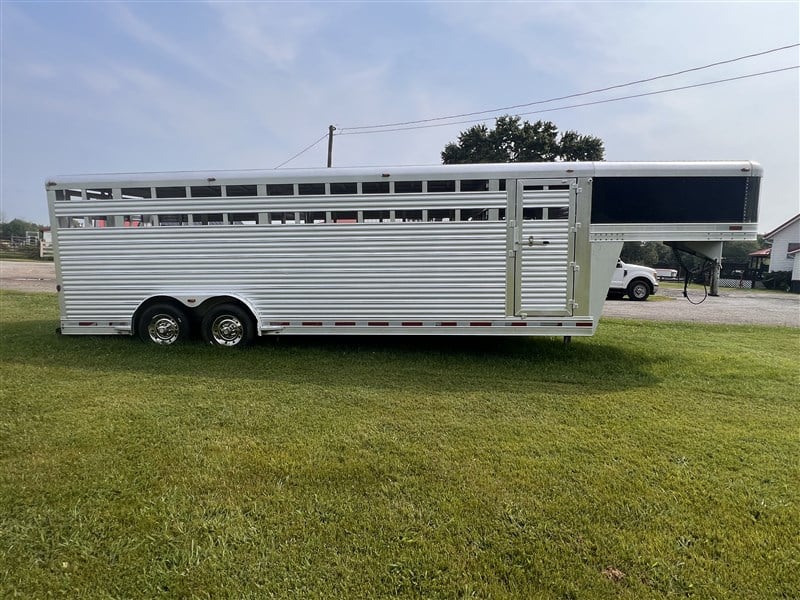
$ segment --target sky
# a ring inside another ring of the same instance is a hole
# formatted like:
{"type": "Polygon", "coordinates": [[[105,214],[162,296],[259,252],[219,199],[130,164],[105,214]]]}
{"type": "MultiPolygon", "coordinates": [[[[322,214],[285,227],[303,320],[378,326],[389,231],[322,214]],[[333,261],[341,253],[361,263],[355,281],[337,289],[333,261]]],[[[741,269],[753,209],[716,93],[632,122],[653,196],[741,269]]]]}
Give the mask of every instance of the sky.
{"type": "MultiPolygon", "coordinates": [[[[325,135],[330,124],[338,128],[333,151],[333,166],[439,165],[441,150],[472,123],[363,135],[346,135],[352,127],[426,119],[523,104],[602,88],[719,62],[800,42],[800,2],[539,2],[535,3],[379,2],[19,2],[0,0],[1,117],[0,212],[3,221],[19,218],[44,224],[48,221],[44,181],[64,174],[274,168],[325,135]]],[[[608,161],[753,159],[764,166],[758,231],[767,232],[800,212],[800,87],[797,69],[702,87],[582,107],[563,108],[568,105],[697,84],[799,65],[800,52],[798,47],[590,96],[516,109],[526,120],[551,120],[560,128],[602,138],[608,161]]],[[[324,140],[283,168],[325,167],[327,146],[324,140]]],[[[491,126],[502,111],[481,116],[491,126]]]]}

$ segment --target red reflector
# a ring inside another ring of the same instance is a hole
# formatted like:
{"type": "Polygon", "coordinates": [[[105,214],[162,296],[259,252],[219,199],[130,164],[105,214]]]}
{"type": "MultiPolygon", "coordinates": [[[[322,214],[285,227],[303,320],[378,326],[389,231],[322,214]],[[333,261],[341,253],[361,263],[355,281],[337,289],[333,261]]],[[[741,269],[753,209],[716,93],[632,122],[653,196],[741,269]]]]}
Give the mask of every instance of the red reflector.
{"type": "Polygon", "coordinates": [[[368,322],[368,326],[374,326],[385,327],[389,325],[389,323],[387,322],[368,322]]]}
{"type": "Polygon", "coordinates": [[[302,322],[302,325],[305,326],[322,326],[322,322],[302,322]]]}
{"type": "Polygon", "coordinates": [[[734,231],[740,231],[744,228],[740,225],[731,225],[730,227],[729,225],[729,230],[734,231]]]}
{"type": "Polygon", "coordinates": [[[335,322],[334,325],[337,326],[354,326],[357,324],[354,322],[335,322]]]}
{"type": "Polygon", "coordinates": [[[579,322],[575,324],[577,325],[575,326],[582,327],[590,327],[592,326],[592,322],[579,322]]]}
{"type": "Polygon", "coordinates": [[[270,322],[270,325],[273,326],[288,326],[291,324],[288,322],[270,322]]]}
{"type": "Polygon", "coordinates": [[[81,326],[95,326],[98,324],[95,322],[79,322],[78,325],[81,326]]]}
{"type": "Polygon", "coordinates": [[[470,326],[481,327],[487,327],[492,326],[492,322],[470,322],[470,326]]]}
{"type": "Polygon", "coordinates": [[[421,326],[424,324],[421,322],[402,322],[401,325],[404,326],[421,326]]]}
{"type": "Polygon", "coordinates": [[[511,325],[514,326],[523,326],[523,327],[528,325],[527,322],[511,322],[511,325]]]}
{"type": "Polygon", "coordinates": [[[442,322],[441,321],[440,326],[447,327],[455,327],[457,326],[457,322],[442,322]]]}

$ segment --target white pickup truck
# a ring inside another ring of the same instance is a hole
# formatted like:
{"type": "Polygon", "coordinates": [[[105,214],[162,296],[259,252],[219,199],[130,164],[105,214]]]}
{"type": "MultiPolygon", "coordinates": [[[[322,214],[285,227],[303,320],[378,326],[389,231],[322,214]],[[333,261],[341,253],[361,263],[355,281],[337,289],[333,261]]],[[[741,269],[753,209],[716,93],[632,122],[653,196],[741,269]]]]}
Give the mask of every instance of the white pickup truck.
{"type": "Polygon", "coordinates": [[[608,294],[608,298],[620,298],[626,294],[632,300],[643,301],[656,292],[659,284],[656,270],[648,267],[625,263],[619,259],[612,278],[608,294]]]}

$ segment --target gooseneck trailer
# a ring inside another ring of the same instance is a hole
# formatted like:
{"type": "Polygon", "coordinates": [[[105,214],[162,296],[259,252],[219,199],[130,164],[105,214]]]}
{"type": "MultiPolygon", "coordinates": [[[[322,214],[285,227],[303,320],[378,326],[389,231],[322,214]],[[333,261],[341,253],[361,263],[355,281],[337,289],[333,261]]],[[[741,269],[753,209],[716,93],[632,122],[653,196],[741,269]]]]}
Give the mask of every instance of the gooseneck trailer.
{"type": "Polygon", "coordinates": [[[663,241],[711,259],[719,259],[724,240],[755,240],[761,166],[748,160],[717,162],[627,163],[602,162],[453,165],[427,167],[155,173],[56,177],[46,181],[60,306],[60,331],[64,334],[133,334],[155,344],[170,345],[198,332],[207,342],[224,346],[244,345],[259,335],[344,334],[586,336],[595,332],[619,253],[624,241],[663,241]]]}

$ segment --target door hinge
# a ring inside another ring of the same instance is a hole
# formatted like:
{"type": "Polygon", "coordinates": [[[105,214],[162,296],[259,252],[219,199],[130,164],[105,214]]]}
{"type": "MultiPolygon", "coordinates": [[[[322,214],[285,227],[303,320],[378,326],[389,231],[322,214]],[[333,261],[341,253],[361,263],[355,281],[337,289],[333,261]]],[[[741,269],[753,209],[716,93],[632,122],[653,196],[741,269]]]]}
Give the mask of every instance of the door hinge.
{"type": "Polygon", "coordinates": [[[575,262],[570,262],[569,265],[572,270],[576,272],[579,272],[580,270],[580,265],[575,262]]]}

